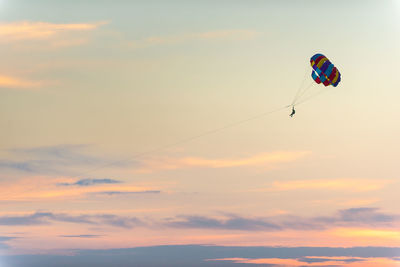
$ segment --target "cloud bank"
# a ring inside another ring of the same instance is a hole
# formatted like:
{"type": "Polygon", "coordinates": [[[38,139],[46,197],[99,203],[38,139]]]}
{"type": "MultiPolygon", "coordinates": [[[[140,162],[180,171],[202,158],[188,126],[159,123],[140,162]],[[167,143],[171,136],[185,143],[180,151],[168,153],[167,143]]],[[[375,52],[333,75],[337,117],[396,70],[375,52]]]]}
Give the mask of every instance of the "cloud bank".
{"type": "Polygon", "coordinates": [[[351,208],[353,209],[340,210],[332,216],[328,217],[306,217],[287,215],[283,215],[268,217],[245,217],[237,215],[227,215],[217,217],[189,215],[183,215],[157,220],[142,219],[132,216],[122,216],[111,214],[87,215],[70,215],[65,213],[37,212],[31,214],[16,216],[0,216],[0,225],[29,225],[48,224],[56,222],[66,222],[80,224],[105,225],[125,228],[142,227],[161,227],[185,229],[204,229],[227,230],[256,231],[305,230],[321,230],[336,227],[385,227],[389,229],[395,227],[400,220],[400,216],[398,215],[384,213],[376,208],[351,208]]]}

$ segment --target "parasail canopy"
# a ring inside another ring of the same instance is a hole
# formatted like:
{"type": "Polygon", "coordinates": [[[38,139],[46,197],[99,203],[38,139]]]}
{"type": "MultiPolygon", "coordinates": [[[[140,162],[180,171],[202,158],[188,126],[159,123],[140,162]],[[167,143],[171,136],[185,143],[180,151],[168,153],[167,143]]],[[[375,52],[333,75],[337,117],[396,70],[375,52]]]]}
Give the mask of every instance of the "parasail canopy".
{"type": "Polygon", "coordinates": [[[312,73],[312,77],[317,84],[323,83],[326,86],[332,85],[334,87],[335,87],[340,83],[341,79],[341,75],[337,68],[330,62],[328,58],[321,54],[315,54],[315,55],[311,57],[310,62],[313,69],[312,73]]]}

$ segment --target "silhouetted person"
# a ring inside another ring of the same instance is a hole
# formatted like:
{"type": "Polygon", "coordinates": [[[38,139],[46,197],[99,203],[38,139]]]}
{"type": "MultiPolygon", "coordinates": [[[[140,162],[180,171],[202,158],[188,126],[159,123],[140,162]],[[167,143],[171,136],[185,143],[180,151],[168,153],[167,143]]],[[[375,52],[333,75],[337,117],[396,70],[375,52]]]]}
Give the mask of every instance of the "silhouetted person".
{"type": "Polygon", "coordinates": [[[295,113],[294,105],[292,108],[292,113],[291,111],[290,117],[293,117],[294,116],[296,112],[295,113]]]}

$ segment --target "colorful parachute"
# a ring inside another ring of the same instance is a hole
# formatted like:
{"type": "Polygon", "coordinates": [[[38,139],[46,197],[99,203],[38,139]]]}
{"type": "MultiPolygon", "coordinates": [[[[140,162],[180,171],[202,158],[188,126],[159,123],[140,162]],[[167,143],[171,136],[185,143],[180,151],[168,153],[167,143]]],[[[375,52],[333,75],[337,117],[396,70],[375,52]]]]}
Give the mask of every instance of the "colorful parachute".
{"type": "Polygon", "coordinates": [[[314,69],[312,73],[312,77],[317,84],[323,83],[326,86],[332,85],[332,86],[336,87],[339,83],[341,80],[341,75],[337,68],[323,55],[321,54],[315,54],[310,60],[311,65],[313,69],[314,69]]]}

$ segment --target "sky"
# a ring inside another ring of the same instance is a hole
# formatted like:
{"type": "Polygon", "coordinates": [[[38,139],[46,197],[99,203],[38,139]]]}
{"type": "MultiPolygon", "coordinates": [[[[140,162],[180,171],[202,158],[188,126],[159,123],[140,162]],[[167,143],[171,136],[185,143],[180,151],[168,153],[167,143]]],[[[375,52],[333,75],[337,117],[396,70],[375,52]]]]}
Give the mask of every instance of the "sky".
{"type": "Polygon", "coordinates": [[[400,40],[400,0],[326,0],[180,1],[100,1],[0,0],[0,267],[29,266],[106,266],[117,260],[121,266],[245,266],[400,266],[400,223],[398,161],[400,125],[398,119],[400,40]],[[342,74],[342,82],[335,88],[315,84],[311,77],[310,57],[317,53],[325,54],[342,74]],[[290,106],[298,89],[307,89],[296,109],[296,115],[290,119],[290,106]]]}

